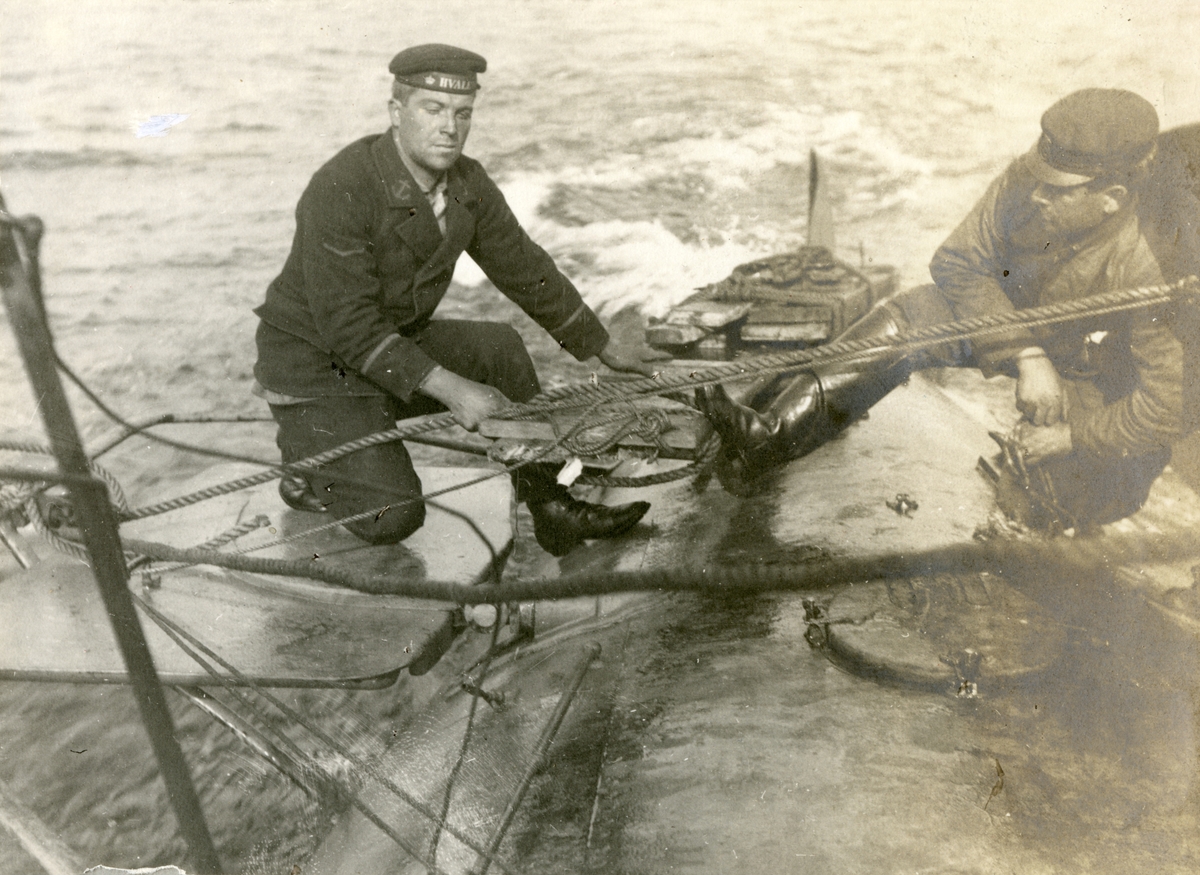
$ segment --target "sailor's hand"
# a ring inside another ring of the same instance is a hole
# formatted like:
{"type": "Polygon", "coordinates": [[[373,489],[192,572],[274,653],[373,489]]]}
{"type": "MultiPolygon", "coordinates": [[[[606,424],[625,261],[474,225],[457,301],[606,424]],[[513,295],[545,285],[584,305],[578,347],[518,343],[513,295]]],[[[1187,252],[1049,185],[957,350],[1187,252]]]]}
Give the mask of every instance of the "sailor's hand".
{"type": "Polygon", "coordinates": [[[446,406],[456,422],[469,431],[476,431],[480,423],[508,405],[508,399],[497,389],[462,377],[438,366],[434,368],[420,385],[419,392],[436,399],[446,406]]]}
{"type": "Polygon", "coordinates": [[[1017,359],[1018,376],[1016,391],[1016,406],[1026,419],[1035,426],[1048,426],[1065,421],[1068,410],[1068,400],[1060,377],[1054,366],[1040,348],[1030,348],[1020,353],[1017,359]]]}
{"type": "Polygon", "coordinates": [[[656,364],[671,359],[669,354],[652,348],[643,343],[618,342],[615,338],[611,338],[598,355],[601,362],[612,370],[620,372],[638,373],[648,377],[654,376],[660,369],[656,364]]]}
{"type": "Polygon", "coordinates": [[[1049,458],[1070,453],[1073,449],[1070,426],[1065,421],[1048,426],[1037,426],[1027,422],[1022,422],[1017,425],[1013,435],[1023,459],[1026,463],[1035,465],[1049,458]]]}

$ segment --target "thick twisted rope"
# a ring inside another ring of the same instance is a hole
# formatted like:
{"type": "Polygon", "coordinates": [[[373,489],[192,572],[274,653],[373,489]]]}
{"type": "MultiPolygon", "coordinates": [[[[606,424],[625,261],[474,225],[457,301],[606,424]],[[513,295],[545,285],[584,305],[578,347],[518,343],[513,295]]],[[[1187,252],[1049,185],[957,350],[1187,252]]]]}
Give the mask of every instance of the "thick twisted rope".
{"type": "Polygon", "coordinates": [[[121,514],[122,521],[136,520],[178,509],[212,498],[238,491],[276,479],[287,473],[300,473],[307,469],[315,468],[365,448],[448,427],[455,423],[449,412],[421,418],[417,421],[351,441],[317,455],[286,465],[277,466],[255,474],[236,479],[169,500],[130,510],[121,514]]]}
{"type": "Polygon", "coordinates": [[[230,528],[200,545],[201,549],[217,550],[224,546],[253,531],[270,525],[270,520],[266,515],[260,514],[250,520],[230,528]]]}
{"type": "MultiPolygon", "coordinates": [[[[86,562],[90,560],[88,552],[83,544],[63,537],[50,526],[37,499],[38,495],[51,485],[50,481],[39,481],[27,483],[0,485],[0,513],[8,512],[19,507],[30,522],[34,530],[55,549],[86,562]]],[[[106,484],[110,500],[119,511],[127,509],[129,505],[122,488],[114,476],[101,466],[91,461],[88,465],[91,472],[106,484]]],[[[35,455],[55,456],[52,449],[41,444],[0,440],[0,450],[35,455]]]]}
{"type": "Polygon", "coordinates": [[[563,447],[574,454],[584,456],[596,456],[614,447],[623,439],[635,434],[648,441],[657,442],[669,427],[669,422],[664,412],[657,410],[644,410],[640,411],[635,408],[632,412],[614,414],[597,422],[589,423],[585,430],[596,429],[615,424],[618,426],[607,434],[590,441],[577,437],[563,441],[563,447]]]}
{"type": "MultiPolygon", "coordinates": [[[[783,373],[810,365],[870,359],[887,353],[916,351],[936,346],[949,340],[973,340],[1019,328],[1043,327],[1088,317],[1128,311],[1170,302],[1186,294],[1200,292],[1200,278],[1190,276],[1177,282],[1114,291],[1044,306],[942,323],[889,336],[836,341],[809,349],[767,354],[699,368],[688,373],[678,372],[616,383],[576,384],[545,392],[521,407],[521,413],[540,412],[572,406],[579,399],[612,401],[655,395],[722,382],[783,373]]],[[[511,408],[500,412],[497,418],[510,418],[511,408]]]]}
{"type": "Polygon", "coordinates": [[[308,538],[321,533],[373,518],[377,519],[389,510],[420,502],[425,503],[446,494],[461,490],[508,474],[507,470],[501,471],[489,471],[479,477],[430,492],[423,493],[419,496],[405,499],[394,504],[371,509],[348,516],[334,519],[326,523],[271,540],[265,543],[240,548],[230,554],[242,554],[261,551],[308,538]]]}
{"type": "Polygon", "coordinates": [[[128,548],[156,559],[218,566],[245,572],[307,577],[360,591],[467,605],[549,600],[640,591],[684,592],[695,591],[716,594],[742,594],[819,589],[839,584],[945,572],[1053,573],[1090,575],[1105,574],[1130,559],[1167,561],[1194,557],[1200,549],[1200,536],[1190,532],[1171,537],[1148,538],[1144,533],[1112,534],[1100,546],[1095,540],[1066,538],[1019,540],[995,539],[913,553],[834,557],[807,563],[685,566],[633,572],[600,571],[561,578],[533,579],[475,585],[364,574],[350,567],[321,561],[271,559],[176,547],[153,542],[126,540],[128,548]]]}
{"type": "MultiPolygon", "coordinates": [[[[573,427],[553,444],[530,458],[509,466],[506,470],[489,471],[474,479],[408,498],[390,505],[371,509],[346,517],[340,517],[329,522],[263,543],[241,548],[231,553],[242,554],[260,551],[311,537],[316,534],[335,529],[357,522],[379,517],[388,510],[420,502],[425,503],[443,495],[470,487],[501,476],[506,476],[516,469],[538,462],[560,444],[576,435],[584,426],[590,409],[582,414],[573,427]]],[[[195,493],[169,503],[177,502],[183,498],[196,499],[188,504],[202,500],[195,493]]],[[[177,570],[189,563],[184,563],[166,570],[177,570]]],[[[476,534],[482,535],[476,528],[476,534]]],[[[496,557],[493,550],[493,562],[496,557]]],[[[490,550],[493,545],[487,544],[490,550]]]]}
{"type": "MultiPolygon", "coordinates": [[[[1200,280],[1193,276],[1174,283],[1120,290],[1046,306],[938,324],[891,336],[835,341],[816,348],[763,355],[740,361],[707,366],[687,373],[680,372],[610,384],[588,382],[545,392],[528,402],[509,405],[497,413],[495,418],[514,419],[551,411],[669,393],[716,383],[785,372],[817,364],[869,360],[885,354],[914,352],[952,340],[972,340],[1020,328],[1042,327],[1087,317],[1133,310],[1166,303],[1200,288],[1200,280]]],[[[321,454],[166,501],[121,513],[124,520],[140,519],[277,479],[286,472],[298,472],[327,463],[364,448],[448,427],[455,423],[449,412],[431,416],[346,443],[321,454]]]]}

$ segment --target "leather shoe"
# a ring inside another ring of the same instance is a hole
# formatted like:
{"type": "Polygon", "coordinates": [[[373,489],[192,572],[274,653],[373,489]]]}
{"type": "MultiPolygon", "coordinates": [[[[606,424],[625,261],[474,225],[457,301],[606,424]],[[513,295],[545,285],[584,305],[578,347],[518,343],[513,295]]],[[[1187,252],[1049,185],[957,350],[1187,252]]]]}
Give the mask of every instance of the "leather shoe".
{"type": "Polygon", "coordinates": [[[312,490],[307,480],[298,475],[286,473],[280,478],[279,493],[284,502],[290,507],[297,510],[320,513],[327,512],[327,508],[312,490]]]}
{"type": "Polygon", "coordinates": [[[579,501],[562,490],[564,494],[543,502],[527,503],[533,519],[535,537],[539,545],[551,555],[562,556],[587,539],[616,537],[630,529],[643,517],[650,507],[649,502],[639,501],[613,507],[579,501]]]}

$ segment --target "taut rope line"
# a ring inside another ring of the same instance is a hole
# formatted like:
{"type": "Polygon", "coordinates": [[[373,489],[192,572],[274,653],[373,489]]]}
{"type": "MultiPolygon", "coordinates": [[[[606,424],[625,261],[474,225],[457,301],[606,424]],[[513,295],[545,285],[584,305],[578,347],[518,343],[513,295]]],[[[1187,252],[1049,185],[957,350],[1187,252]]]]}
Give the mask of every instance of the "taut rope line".
{"type": "Polygon", "coordinates": [[[1176,282],[1119,290],[1034,308],[947,322],[915,329],[892,336],[835,341],[808,349],[768,354],[704,367],[692,371],[624,381],[619,384],[576,384],[543,393],[526,404],[506,408],[496,418],[513,418],[517,415],[560,409],[577,396],[600,397],[607,401],[662,394],[716,383],[785,372],[811,365],[869,358],[888,352],[911,352],[935,346],[949,340],[971,340],[1017,328],[1043,327],[1088,317],[1128,311],[1171,302],[1187,294],[1200,292],[1200,277],[1190,276],[1176,282]]]}

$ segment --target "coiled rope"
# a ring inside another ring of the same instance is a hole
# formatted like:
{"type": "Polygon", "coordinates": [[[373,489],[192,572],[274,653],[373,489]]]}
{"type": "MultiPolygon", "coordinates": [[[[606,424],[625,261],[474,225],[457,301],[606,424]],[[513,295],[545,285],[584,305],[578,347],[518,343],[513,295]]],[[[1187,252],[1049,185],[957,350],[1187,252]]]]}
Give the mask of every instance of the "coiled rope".
{"type": "Polygon", "coordinates": [[[589,423],[584,430],[592,430],[615,424],[616,428],[605,434],[591,440],[584,440],[582,436],[565,439],[561,444],[565,449],[579,456],[597,456],[616,446],[622,439],[632,436],[638,436],[650,442],[658,443],[663,433],[671,427],[665,412],[658,410],[639,410],[635,408],[629,413],[611,415],[597,422],[589,423]]]}
{"type": "MultiPolygon", "coordinates": [[[[84,561],[89,561],[89,554],[84,544],[62,537],[45,518],[43,509],[36,498],[51,485],[51,481],[34,481],[21,483],[5,483],[0,486],[0,515],[20,509],[29,521],[35,531],[55,549],[84,561]]],[[[107,485],[110,501],[119,512],[128,511],[129,504],[120,484],[110,472],[94,462],[88,462],[89,470],[107,485]]],[[[40,444],[9,441],[0,441],[0,451],[37,455],[53,456],[53,449],[40,444]]]]}
{"type": "Polygon", "coordinates": [[[575,482],[581,485],[617,488],[641,488],[668,483],[695,476],[703,476],[715,461],[720,451],[721,442],[719,437],[714,431],[697,450],[697,458],[686,466],[653,474],[629,477],[609,475],[581,475],[575,482]]]}
{"type": "MultiPolygon", "coordinates": [[[[129,508],[129,504],[120,484],[114,476],[97,463],[89,462],[88,466],[91,472],[104,482],[108,488],[110,500],[119,512],[126,512],[129,508]]],[[[53,449],[41,444],[0,440],[0,451],[7,451],[35,455],[54,456],[53,449]]],[[[34,494],[39,493],[49,486],[49,482],[42,482],[34,485],[34,494]]]]}

